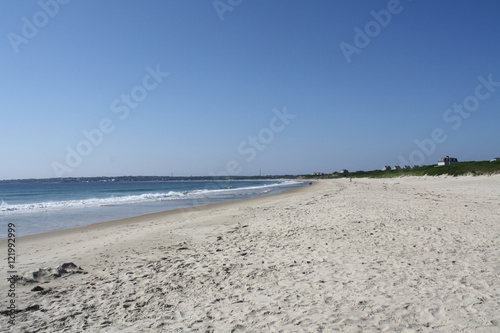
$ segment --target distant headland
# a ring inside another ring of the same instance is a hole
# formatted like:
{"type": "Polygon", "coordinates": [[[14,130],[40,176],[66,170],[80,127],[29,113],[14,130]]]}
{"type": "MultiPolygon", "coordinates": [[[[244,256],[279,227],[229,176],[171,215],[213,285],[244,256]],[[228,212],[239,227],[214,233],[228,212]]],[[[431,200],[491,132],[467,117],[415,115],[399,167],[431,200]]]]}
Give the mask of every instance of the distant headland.
{"type": "Polygon", "coordinates": [[[216,181],[247,180],[302,179],[321,179],[344,178],[391,178],[407,176],[434,176],[447,175],[451,176],[474,175],[488,175],[500,173],[500,159],[496,158],[489,161],[475,161],[459,162],[451,165],[439,166],[437,164],[420,166],[409,168],[385,168],[381,170],[363,171],[350,172],[344,169],[340,171],[331,173],[315,172],[311,174],[293,175],[288,174],[284,175],[229,176],[120,176],[112,177],[108,176],[98,177],[78,177],[26,179],[0,180],[0,184],[3,183],[77,183],[100,182],[154,182],[177,181],[216,181]]]}
{"type": "Polygon", "coordinates": [[[111,177],[107,176],[99,177],[76,177],[54,178],[41,178],[4,180],[0,180],[0,183],[78,183],[99,182],[103,183],[110,182],[154,182],[177,181],[219,181],[242,180],[263,180],[286,179],[295,179],[299,177],[298,175],[272,175],[262,176],[257,176],[175,176],[123,176],[111,177]]]}

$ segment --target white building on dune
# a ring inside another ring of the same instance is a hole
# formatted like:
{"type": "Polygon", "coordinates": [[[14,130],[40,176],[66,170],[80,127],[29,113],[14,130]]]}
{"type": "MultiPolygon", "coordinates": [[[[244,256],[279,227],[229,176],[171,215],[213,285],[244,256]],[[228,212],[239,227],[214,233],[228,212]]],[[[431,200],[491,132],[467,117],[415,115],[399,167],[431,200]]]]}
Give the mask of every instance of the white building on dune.
{"type": "Polygon", "coordinates": [[[458,161],[457,159],[452,157],[447,156],[444,158],[439,159],[438,164],[438,166],[445,166],[452,165],[458,163],[458,161]]]}

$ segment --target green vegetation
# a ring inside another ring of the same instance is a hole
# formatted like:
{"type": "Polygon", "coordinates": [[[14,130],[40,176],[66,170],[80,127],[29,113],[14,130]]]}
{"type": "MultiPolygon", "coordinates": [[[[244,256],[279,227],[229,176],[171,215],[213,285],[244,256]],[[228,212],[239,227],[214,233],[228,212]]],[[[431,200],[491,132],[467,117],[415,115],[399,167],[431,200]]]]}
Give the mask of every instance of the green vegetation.
{"type": "Polygon", "coordinates": [[[402,169],[387,171],[378,170],[368,171],[359,171],[347,173],[337,173],[317,175],[277,175],[255,176],[192,176],[186,177],[182,176],[178,177],[164,176],[129,176],[107,177],[80,177],[33,179],[0,180],[0,183],[47,183],[102,182],[147,182],[170,181],[215,181],[238,180],[259,180],[282,179],[296,179],[300,180],[309,179],[350,178],[391,178],[407,176],[422,176],[426,175],[431,176],[448,175],[452,176],[467,175],[488,175],[500,173],[500,161],[493,162],[487,161],[482,161],[478,162],[473,161],[469,162],[462,162],[449,166],[444,166],[430,165],[409,169],[402,169]]]}
{"type": "Polygon", "coordinates": [[[418,167],[410,169],[401,169],[386,171],[379,170],[350,172],[345,174],[339,173],[327,174],[320,176],[309,175],[304,178],[390,178],[408,176],[422,176],[426,175],[431,176],[447,175],[451,176],[470,175],[489,175],[497,173],[500,173],[500,162],[480,161],[478,162],[472,161],[470,162],[462,162],[449,166],[444,166],[430,165],[418,167]]]}

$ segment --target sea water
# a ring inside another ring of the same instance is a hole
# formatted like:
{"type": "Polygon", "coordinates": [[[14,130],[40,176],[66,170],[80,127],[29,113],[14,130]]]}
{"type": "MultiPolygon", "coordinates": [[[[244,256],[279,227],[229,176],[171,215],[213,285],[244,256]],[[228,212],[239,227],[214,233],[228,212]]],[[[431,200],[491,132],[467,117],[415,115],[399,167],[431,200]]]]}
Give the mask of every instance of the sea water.
{"type": "Polygon", "coordinates": [[[287,189],[303,186],[305,182],[291,181],[171,181],[167,182],[103,182],[59,183],[0,183],[0,238],[7,238],[8,223],[13,223],[16,227],[16,237],[33,234],[78,227],[92,224],[181,208],[192,207],[277,193],[287,189]]]}

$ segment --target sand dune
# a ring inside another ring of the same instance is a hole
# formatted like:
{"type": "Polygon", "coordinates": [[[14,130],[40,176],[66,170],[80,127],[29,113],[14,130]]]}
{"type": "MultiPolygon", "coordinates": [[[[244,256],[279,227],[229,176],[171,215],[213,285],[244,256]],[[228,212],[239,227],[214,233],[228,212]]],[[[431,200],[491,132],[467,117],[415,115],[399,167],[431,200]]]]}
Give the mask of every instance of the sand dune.
{"type": "Polygon", "coordinates": [[[487,177],[371,179],[321,181],[312,186],[272,196],[164,213],[18,239],[19,269],[25,278],[18,282],[16,325],[10,326],[5,315],[0,316],[0,329],[18,332],[88,331],[117,332],[174,332],[178,331],[249,332],[500,332],[500,175],[487,177]]]}

